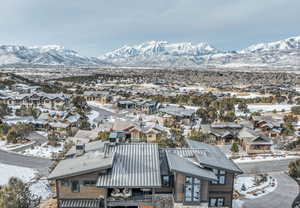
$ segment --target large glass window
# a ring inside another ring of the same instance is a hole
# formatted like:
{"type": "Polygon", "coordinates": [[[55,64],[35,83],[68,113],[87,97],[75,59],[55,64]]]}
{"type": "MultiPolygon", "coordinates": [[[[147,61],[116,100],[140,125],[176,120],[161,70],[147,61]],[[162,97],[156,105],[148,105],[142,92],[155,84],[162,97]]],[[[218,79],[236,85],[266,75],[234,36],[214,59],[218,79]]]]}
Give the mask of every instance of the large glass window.
{"type": "Polygon", "coordinates": [[[210,198],[209,201],[209,206],[214,207],[223,207],[224,205],[224,198],[220,197],[216,197],[214,198],[210,198]]]}
{"type": "Polygon", "coordinates": [[[213,169],[213,171],[217,177],[218,179],[218,181],[213,181],[210,183],[215,184],[224,185],[226,182],[226,172],[223,170],[213,169]]]}
{"type": "Polygon", "coordinates": [[[185,201],[188,202],[200,202],[200,195],[201,183],[199,179],[192,177],[186,177],[185,184],[185,201]]]}
{"type": "Polygon", "coordinates": [[[162,176],[162,183],[163,187],[170,187],[170,176],[162,176]]]}

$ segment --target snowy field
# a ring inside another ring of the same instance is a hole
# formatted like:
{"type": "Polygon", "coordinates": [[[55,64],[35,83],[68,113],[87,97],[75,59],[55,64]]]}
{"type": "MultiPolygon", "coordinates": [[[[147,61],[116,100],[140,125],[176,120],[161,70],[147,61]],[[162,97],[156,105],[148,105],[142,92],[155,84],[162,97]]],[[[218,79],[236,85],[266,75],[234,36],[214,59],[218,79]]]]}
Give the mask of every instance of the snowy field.
{"type": "Polygon", "coordinates": [[[100,108],[106,110],[110,112],[115,113],[115,112],[112,108],[112,104],[102,104],[96,101],[88,101],[88,103],[87,101],[88,105],[100,108]]]}
{"type": "Polygon", "coordinates": [[[33,193],[41,197],[44,199],[48,198],[51,193],[48,182],[45,178],[45,180],[36,180],[36,179],[38,172],[32,169],[22,167],[3,164],[0,163],[0,185],[6,185],[11,177],[16,177],[22,180],[23,182],[31,184],[30,189],[33,193]]]}
{"type": "MultiPolygon", "coordinates": [[[[295,106],[297,105],[285,104],[248,104],[248,108],[252,114],[252,112],[255,112],[259,111],[266,112],[271,112],[275,110],[278,112],[282,111],[283,109],[286,113],[287,112],[291,111],[291,107],[295,106]]],[[[235,106],[236,110],[237,112],[238,110],[237,105],[235,106]]]]}
{"type": "Polygon", "coordinates": [[[38,157],[50,159],[52,159],[53,153],[58,153],[63,150],[64,145],[62,144],[59,146],[55,147],[45,144],[44,144],[40,146],[35,146],[34,148],[30,148],[23,151],[22,154],[24,155],[38,157]]]}
{"type": "Polygon", "coordinates": [[[258,186],[255,182],[255,176],[238,176],[235,181],[234,188],[241,194],[243,198],[254,199],[260,197],[269,193],[275,190],[277,186],[277,182],[276,179],[271,176],[267,176],[267,180],[263,182],[261,182],[258,186]]]}
{"type": "Polygon", "coordinates": [[[299,156],[290,155],[284,156],[283,155],[279,156],[272,156],[268,155],[264,156],[265,155],[259,155],[261,156],[251,157],[243,157],[236,159],[232,160],[236,163],[243,163],[254,162],[271,161],[281,160],[288,159],[292,159],[299,158],[299,156]]]}
{"type": "Polygon", "coordinates": [[[95,119],[99,116],[99,112],[98,112],[94,110],[92,110],[87,116],[89,120],[90,123],[93,124],[94,124],[94,119],[95,119]]]}

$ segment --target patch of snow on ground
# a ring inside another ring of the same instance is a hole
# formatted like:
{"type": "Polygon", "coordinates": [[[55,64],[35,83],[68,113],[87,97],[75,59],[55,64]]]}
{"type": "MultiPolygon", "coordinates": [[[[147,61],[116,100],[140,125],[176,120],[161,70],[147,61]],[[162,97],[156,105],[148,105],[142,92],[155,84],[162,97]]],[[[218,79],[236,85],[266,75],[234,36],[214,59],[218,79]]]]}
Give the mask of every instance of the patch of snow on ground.
{"type": "Polygon", "coordinates": [[[279,112],[280,111],[285,110],[286,112],[291,111],[291,107],[295,106],[296,105],[286,104],[269,104],[271,105],[265,104],[261,104],[263,105],[257,104],[259,105],[253,104],[249,104],[248,106],[248,110],[249,108],[250,112],[263,111],[267,112],[266,111],[272,112],[271,111],[275,110],[279,112]]]}
{"type": "Polygon", "coordinates": [[[0,140],[0,149],[5,150],[7,150],[7,145],[6,141],[4,141],[0,140]]]}
{"type": "Polygon", "coordinates": [[[52,159],[52,157],[53,153],[57,153],[63,150],[63,144],[57,147],[55,147],[48,145],[46,143],[40,146],[36,146],[33,148],[32,149],[30,148],[23,151],[22,154],[29,156],[39,157],[43,158],[52,159]]]}
{"type": "Polygon", "coordinates": [[[10,165],[8,165],[0,163],[0,185],[6,185],[11,177],[16,177],[20,179],[25,183],[29,183],[31,184],[30,189],[33,193],[41,197],[44,199],[48,198],[48,197],[51,193],[48,182],[47,180],[37,180],[35,179],[38,173],[38,172],[32,169],[28,168],[10,165]]]}
{"type": "Polygon", "coordinates": [[[30,185],[30,190],[33,194],[34,193],[39,196],[44,200],[48,198],[51,194],[51,189],[49,185],[49,183],[47,179],[42,179],[40,180],[39,180],[34,183],[32,183],[31,187],[30,185]]]}
{"type": "Polygon", "coordinates": [[[88,104],[89,105],[103,109],[110,112],[115,113],[115,112],[111,107],[113,106],[110,104],[102,104],[96,101],[89,101],[87,102],[88,104]]]}
{"type": "Polygon", "coordinates": [[[236,163],[245,163],[252,162],[269,161],[274,161],[279,160],[290,159],[299,158],[299,156],[293,155],[286,155],[288,156],[282,155],[275,156],[265,155],[259,155],[261,156],[251,157],[242,157],[232,160],[236,163]]]}
{"type": "Polygon", "coordinates": [[[277,186],[277,182],[276,179],[271,176],[267,176],[267,180],[265,182],[261,182],[259,185],[255,185],[255,176],[238,176],[235,181],[234,188],[243,196],[241,197],[252,199],[260,197],[269,193],[275,190],[277,186]],[[245,186],[245,190],[242,190],[243,185],[245,186]]]}
{"type": "Polygon", "coordinates": [[[99,112],[98,112],[94,110],[93,109],[90,113],[90,114],[87,115],[88,118],[90,123],[93,124],[94,124],[94,119],[95,119],[99,116],[99,112]]]}
{"type": "Polygon", "coordinates": [[[242,208],[243,206],[244,201],[243,203],[243,201],[236,199],[238,200],[233,200],[232,203],[232,207],[235,208],[242,208]]]}

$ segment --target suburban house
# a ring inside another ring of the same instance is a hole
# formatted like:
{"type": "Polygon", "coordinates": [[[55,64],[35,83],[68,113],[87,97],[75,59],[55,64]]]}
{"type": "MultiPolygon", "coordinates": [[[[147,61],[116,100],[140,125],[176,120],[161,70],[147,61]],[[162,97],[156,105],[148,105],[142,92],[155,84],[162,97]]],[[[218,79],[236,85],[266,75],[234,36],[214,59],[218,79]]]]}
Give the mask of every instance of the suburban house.
{"type": "Polygon", "coordinates": [[[143,100],[121,100],[117,102],[117,107],[120,109],[129,109],[136,110],[140,112],[148,114],[152,114],[156,113],[159,107],[159,103],[158,102],[143,100]]]}
{"type": "Polygon", "coordinates": [[[39,125],[40,128],[46,128],[53,131],[67,135],[70,128],[75,127],[79,127],[79,125],[81,117],[77,112],[68,112],[68,113],[61,111],[52,111],[54,112],[45,113],[41,113],[37,119],[35,121],[35,125],[39,125]]]}
{"type": "Polygon", "coordinates": [[[18,95],[12,94],[6,94],[0,97],[0,101],[10,105],[23,105],[28,106],[41,107],[49,109],[58,109],[63,106],[68,105],[69,101],[69,97],[68,97],[64,95],[56,94],[37,93],[33,93],[31,94],[16,94],[18,95]]]}
{"type": "Polygon", "coordinates": [[[102,104],[106,104],[111,102],[112,98],[112,97],[109,92],[105,91],[86,91],[83,93],[83,97],[87,100],[85,101],[97,101],[102,104]]]}
{"type": "Polygon", "coordinates": [[[201,131],[206,135],[209,137],[209,141],[219,144],[228,144],[232,143],[237,139],[237,135],[240,130],[242,129],[242,125],[232,122],[214,122],[216,123],[209,124],[205,124],[201,125],[201,131]]]}
{"type": "Polygon", "coordinates": [[[252,120],[254,125],[254,128],[258,128],[262,130],[264,132],[268,133],[269,136],[275,137],[280,135],[282,130],[281,125],[283,123],[283,119],[276,119],[271,116],[252,116],[252,120]]]}
{"type": "Polygon", "coordinates": [[[106,143],[98,141],[86,144],[78,144],[68,152],[66,158],[59,163],[49,176],[48,179],[56,183],[56,197],[59,208],[85,208],[89,207],[93,208],[108,207],[164,207],[169,208],[178,207],[193,207],[197,208],[218,207],[232,207],[233,190],[234,178],[236,174],[241,174],[242,171],[215,146],[205,144],[194,141],[187,141],[188,145],[186,148],[169,148],[165,149],[159,148],[157,144],[149,143],[106,143]]]}
{"type": "Polygon", "coordinates": [[[272,139],[261,132],[257,131],[244,127],[238,134],[238,138],[240,141],[240,143],[244,150],[249,154],[269,153],[271,153],[272,139]]]}
{"type": "MultiPolygon", "coordinates": [[[[180,107],[175,106],[171,105],[173,106],[168,105],[170,106],[163,107],[159,109],[159,113],[164,116],[166,115],[171,117],[172,118],[174,122],[186,124],[191,124],[193,121],[196,114],[196,110],[192,109],[185,108],[184,106],[178,106],[180,107]]],[[[169,117],[166,118],[169,119],[169,117]]]]}
{"type": "Polygon", "coordinates": [[[125,140],[135,142],[143,141],[146,142],[154,142],[158,140],[162,135],[167,133],[165,128],[157,123],[158,122],[144,122],[140,121],[138,122],[134,122],[126,120],[117,120],[113,123],[112,128],[112,132],[123,132],[125,140]]]}

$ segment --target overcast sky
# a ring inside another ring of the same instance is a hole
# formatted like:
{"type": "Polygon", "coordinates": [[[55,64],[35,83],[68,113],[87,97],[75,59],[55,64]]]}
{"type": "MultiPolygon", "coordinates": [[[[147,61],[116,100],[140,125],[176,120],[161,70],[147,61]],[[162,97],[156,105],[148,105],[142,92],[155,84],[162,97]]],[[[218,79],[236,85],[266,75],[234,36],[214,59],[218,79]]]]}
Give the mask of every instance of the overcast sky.
{"type": "Polygon", "coordinates": [[[137,44],[151,40],[166,40],[170,42],[207,42],[220,49],[231,50],[240,49],[254,43],[279,40],[292,36],[300,36],[299,22],[300,18],[300,0],[1,0],[0,9],[0,44],[18,44],[27,46],[53,44],[61,45],[78,51],[84,55],[96,56],[125,45],[137,44]]]}

